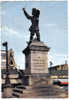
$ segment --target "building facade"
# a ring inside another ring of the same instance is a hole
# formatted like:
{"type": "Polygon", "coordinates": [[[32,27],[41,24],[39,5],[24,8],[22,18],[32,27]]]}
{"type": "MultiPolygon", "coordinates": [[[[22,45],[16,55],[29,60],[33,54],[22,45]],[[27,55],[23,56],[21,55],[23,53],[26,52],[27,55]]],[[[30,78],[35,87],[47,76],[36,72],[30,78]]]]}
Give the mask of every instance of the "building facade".
{"type": "Polygon", "coordinates": [[[61,64],[63,65],[59,65],[53,66],[49,68],[49,72],[51,76],[51,78],[68,78],[68,64],[61,64]]]}

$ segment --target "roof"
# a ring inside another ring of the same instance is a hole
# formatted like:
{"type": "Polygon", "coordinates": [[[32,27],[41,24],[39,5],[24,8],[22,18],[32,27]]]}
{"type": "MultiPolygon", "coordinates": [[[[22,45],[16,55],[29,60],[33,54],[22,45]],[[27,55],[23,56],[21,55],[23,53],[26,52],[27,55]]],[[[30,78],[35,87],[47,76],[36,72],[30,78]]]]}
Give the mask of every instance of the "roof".
{"type": "MultiPolygon", "coordinates": [[[[60,64],[62,65],[56,65],[48,68],[50,69],[51,68],[55,68],[61,66],[63,67],[65,64],[60,64]]],[[[67,64],[66,64],[67,66],[69,65],[67,64]]]]}

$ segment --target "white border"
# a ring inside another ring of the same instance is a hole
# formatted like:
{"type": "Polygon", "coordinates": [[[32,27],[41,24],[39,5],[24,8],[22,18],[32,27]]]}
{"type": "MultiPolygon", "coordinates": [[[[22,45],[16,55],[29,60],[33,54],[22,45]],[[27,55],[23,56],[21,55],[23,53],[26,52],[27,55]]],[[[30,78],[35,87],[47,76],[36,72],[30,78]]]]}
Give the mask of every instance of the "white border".
{"type": "MultiPolygon", "coordinates": [[[[68,12],[69,12],[69,0],[0,0],[0,2],[4,2],[4,1],[68,1],[68,12]]],[[[37,98],[35,98],[35,99],[33,98],[33,99],[29,98],[28,99],[25,99],[25,98],[19,98],[17,99],[17,98],[10,98],[10,100],[14,99],[13,100],[19,100],[20,99],[20,100],[23,100],[24,99],[24,100],[33,100],[34,99],[34,100],[37,100],[37,98]]],[[[0,84],[0,100],[2,99],[4,100],[3,98],[1,98],[1,84],[0,84]]],[[[68,20],[68,38],[69,38],[69,20],[68,20]]],[[[68,40],[68,58],[69,58],[69,40],[68,40]]],[[[1,70],[0,70],[0,83],[1,83],[1,70]]],[[[58,99],[60,100],[63,100],[63,98],[62,99],[57,98],[55,100],[58,100],[58,99]]],[[[69,95],[68,95],[68,98],[64,99],[64,100],[68,100],[69,97],[69,95]]],[[[1,56],[0,56],[0,65],[1,65],[1,56]]],[[[42,98],[38,99],[38,100],[43,100],[42,98]]],[[[69,65],[69,59],[68,59],[68,65],[69,65]]],[[[45,98],[46,100],[48,100],[49,98],[45,98]]],[[[69,13],[68,13],[68,18],[69,18],[69,13]]],[[[6,100],[8,100],[9,98],[7,98],[7,99],[5,98],[6,100]]],[[[53,100],[53,98],[50,99],[50,100],[53,100]]],[[[0,66],[0,69],[1,69],[1,66],[0,66]]],[[[69,92],[69,89],[68,92],[69,92]]],[[[0,48],[1,49],[1,48],[0,48]]],[[[69,67],[69,66],[68,66],[69,67]]],[[[69,73],[68,73],[69,74],[69,73]]]]}
{"type": "Polygon", "coordinates": [[[67,0],[0,0],[1,1],[69,1],[67,0]]]}

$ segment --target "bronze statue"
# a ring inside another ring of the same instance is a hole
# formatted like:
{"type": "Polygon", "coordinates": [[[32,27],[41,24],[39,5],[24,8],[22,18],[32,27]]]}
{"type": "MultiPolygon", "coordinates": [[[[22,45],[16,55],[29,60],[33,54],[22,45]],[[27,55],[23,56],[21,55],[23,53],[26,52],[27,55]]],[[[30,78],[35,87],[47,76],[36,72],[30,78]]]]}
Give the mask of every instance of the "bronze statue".
{"type": "Polygon", "coordinates": [[[32,16],[30,16],[26,11],[24,7],[23,9],[24,13],[27,18],[27,19],[31,20],[32,24],[29,29],[29,30],[31,34],[30,35],[30,39],[29,43],[31,43],[33,39],[34,34],[36,33],[37,39],[39,41],[40,41],[40,37],[39,28],[39,20],[40,10],[39,10],[35,8],[32,9],[32,16]]]}

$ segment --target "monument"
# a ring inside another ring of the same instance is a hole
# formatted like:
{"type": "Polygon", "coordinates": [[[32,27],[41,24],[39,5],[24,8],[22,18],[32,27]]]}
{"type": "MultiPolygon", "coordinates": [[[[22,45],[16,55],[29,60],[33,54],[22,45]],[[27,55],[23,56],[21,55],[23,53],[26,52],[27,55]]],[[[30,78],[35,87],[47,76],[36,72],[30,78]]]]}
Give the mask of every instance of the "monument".
{"type": "Polygon", "coordinates": [[[32,24],[30,28],[29,27],[30,35],[30,39],[27,46],[23,51],[23,52],[25,55],[25,68],[26,66],[25,71],[25,75],[27,76],[28,80],[28,84],[31,85],[32,84],[39,79],[41,79],[45,77],[45,79],[48,74],[48,53],[50,49],[48,46],[47,46],[41,41],[40,40],[39,25],[39,20],[40,10],[39,10],[35,8],[32,9],[32,16],[30,16],[26,11],[24,7],[23,9],[24,13],[27,18],[31,20],[32,24]],[[36,38],[33,38],[33,37],[36,33],[36,38]]]}

